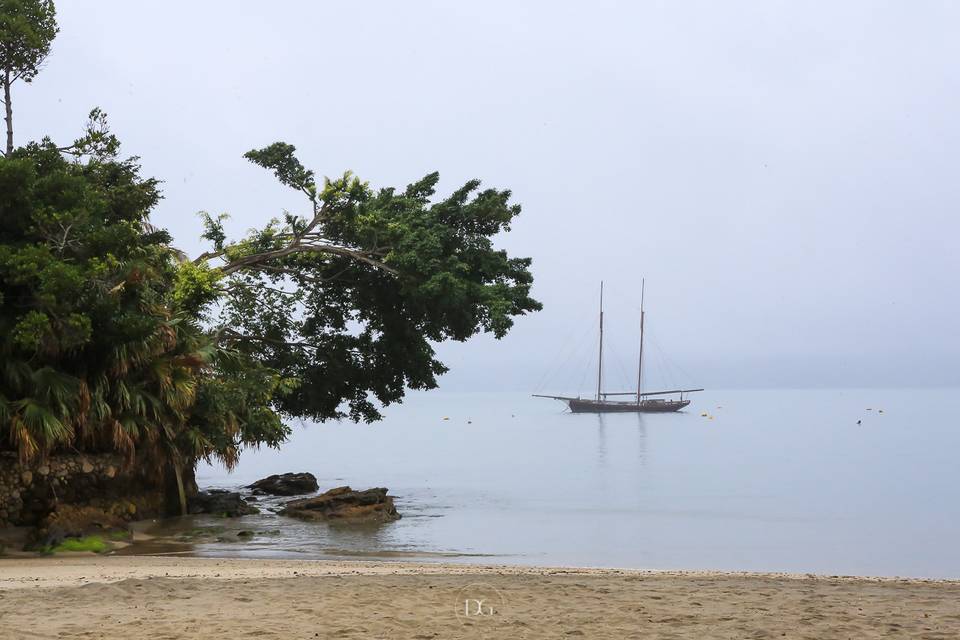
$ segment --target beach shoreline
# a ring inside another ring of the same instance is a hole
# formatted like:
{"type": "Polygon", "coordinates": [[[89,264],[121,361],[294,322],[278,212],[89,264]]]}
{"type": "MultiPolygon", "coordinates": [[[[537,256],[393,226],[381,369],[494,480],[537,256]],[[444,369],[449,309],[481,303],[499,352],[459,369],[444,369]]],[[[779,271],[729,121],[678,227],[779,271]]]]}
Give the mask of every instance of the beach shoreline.
{"type": "Polygon", "coordinates": [[[836,576],[804,574],[673,571],[372,561],[228,559],[183,557],[74,555],[65,557],[0,559],[0,638],[229,638],[253,636],[268,638],[467,638],[474,637],[555,638],[561,637],[618,638],[800,637],[805,638],[883,637],[893,632],[901,637],[960,638],[960,581],[916,578],[836,576]]]}
{"type": "Polygon", "coordinates": [[[95,582],[113,582],[128,579],[147,579],[156,577],[195,578],[218,580],[346,575],[495,575],[538,576],[561,575],[626,576],[671,579],[716,578],[767,579],[805,581],[832,581],[862,583],[937,584],[960,586],[960,579],[900,576],[837,575],[813,573],[617,568],[578,566],[544,566],[513,564],[485,564],[396,560],[273,559],[232,557],[216,558],[176,554],[166,555],[99,555],[88,553],[63,553],[53,557],[38,557],[25,554],[7,558],[0,557],[0,591],[33,586],[47,587],[74,586],[95,582]]]}

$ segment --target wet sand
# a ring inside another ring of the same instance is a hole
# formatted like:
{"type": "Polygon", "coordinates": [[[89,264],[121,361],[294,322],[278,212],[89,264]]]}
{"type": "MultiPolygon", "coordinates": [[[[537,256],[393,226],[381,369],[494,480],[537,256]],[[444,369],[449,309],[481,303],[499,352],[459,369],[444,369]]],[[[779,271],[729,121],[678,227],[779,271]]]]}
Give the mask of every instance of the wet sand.
{"type": "Polygon", "coordinates": [[[41,559],[0,559],[0,638],[204,639],[249,638],[425,639],[436,638],[693,638],[871,638],[894,637],[952,639],[960,637],[960,582],[788,575],[564,569],[374,562],[289,561],[163,557],[101,557],[78,556],[41,559]]]}

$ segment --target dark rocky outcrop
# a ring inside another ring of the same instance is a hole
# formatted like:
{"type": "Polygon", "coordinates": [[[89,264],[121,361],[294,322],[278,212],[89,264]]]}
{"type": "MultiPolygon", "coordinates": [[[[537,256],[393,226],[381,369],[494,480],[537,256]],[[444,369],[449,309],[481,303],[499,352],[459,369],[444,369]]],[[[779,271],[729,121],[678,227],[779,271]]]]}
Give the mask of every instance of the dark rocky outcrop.
{"type": "Polygon", "coordinates": [[[248,488],[271,495],[290,496],[307,494],[317,491],[319,487],[317,480],[312,473],[286,473],[285,474],[273,475],[251,484],[248,488]]]}
{"type": "Polygon", "coordinates": [[[400,515],[396,510],[392,496],[387,496],[387,488],[373,488],[362,491],[356,491],[347,486],[332,489],[318,496],[289,502],[285,504],[280,514],[310,520],[318,520],[354,523],[382,523],[400,519],[400,515]]]}
{"type": "Polygon", "coordinates": [[[236,517],[260,513],[259,509],[248,504],[239,493],[222,490],[212,489],[207,491],[202,491],[188,500],[188,513],[193,514],[213,514],[228,517],[236,517]]]}
{"type": "MultiPolygon", "coordinates": [[[[47,518],[62,506],[94,507],[110,515],[129,520],[155,517],[178,511],[178,504],[169,497],[177,495],[175,487],[172,492],[168,490],[168,474],[149,474],[141,467],[126,466],[121,456],[113,453],[95,453],[59,452],[30,463],[22,463],[13,452],[0,452],[0,528],[8,526],[31,526],[43,528],[47,518]]],[[[183,473],[182,479],[188,496],[195,488],[192,468],[183,473]]]]}

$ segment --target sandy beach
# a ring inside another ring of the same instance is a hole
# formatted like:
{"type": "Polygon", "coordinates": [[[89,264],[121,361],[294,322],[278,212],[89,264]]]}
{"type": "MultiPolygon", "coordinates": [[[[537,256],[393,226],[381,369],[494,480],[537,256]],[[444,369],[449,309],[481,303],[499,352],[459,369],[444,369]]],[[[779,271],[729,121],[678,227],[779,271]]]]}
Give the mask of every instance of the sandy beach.
{"type": "Polygon", "coordinates": [[[683,573],[371,562],[290,561],[148,557],[78,557],[43,559],[7,559],[0,561],[0,638],[196,639],[231,638],[382,638],[386,639],[473,638],[866,638],[899,637],[946,639],[960,638],[960,582],[766,574],[683,573]]]}

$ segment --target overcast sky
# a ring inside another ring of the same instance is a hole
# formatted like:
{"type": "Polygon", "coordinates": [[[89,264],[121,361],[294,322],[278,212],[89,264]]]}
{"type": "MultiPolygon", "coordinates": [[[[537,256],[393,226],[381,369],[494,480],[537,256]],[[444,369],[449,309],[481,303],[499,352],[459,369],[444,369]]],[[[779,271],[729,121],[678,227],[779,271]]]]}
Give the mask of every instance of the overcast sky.
{"type": "Polygon", "coordinates": [[[58,1],[61,31],[46,69],[31,86],[15,86],[17,142],[50,134],[63,142],[75,138],[91,106],[105,108],[127,154],[141,155],[145,173],[163,179],[165,198],[153,216],[190,254],[201,251],[196,211],[229,212],[237,234],[287,209],[306,211],[302,201],[241,157],[246,150],[280,140],[295,144],[304,163],[327,176],[351,169],[374,186],[403,185],[439,169],[445,192],[476,176],[488,186],[511,188],[524,213],[500,244],[516,255],[531,255],[542,313],[522,319],[502,343],[483,338],[439,350],[452,368],[444,388],[578,391],[592,350],[598,285],[606,280],[611,379],[633,375],[640,277],[646,277],[649,333],[675,367],[672,377],[659,377],[658,357],[651,356],[651,385],[673,381],[714,387],[960,385],[958,167],[960,156],[960,3],[927,1],[754,2],[416,2],[58,1]]]}

